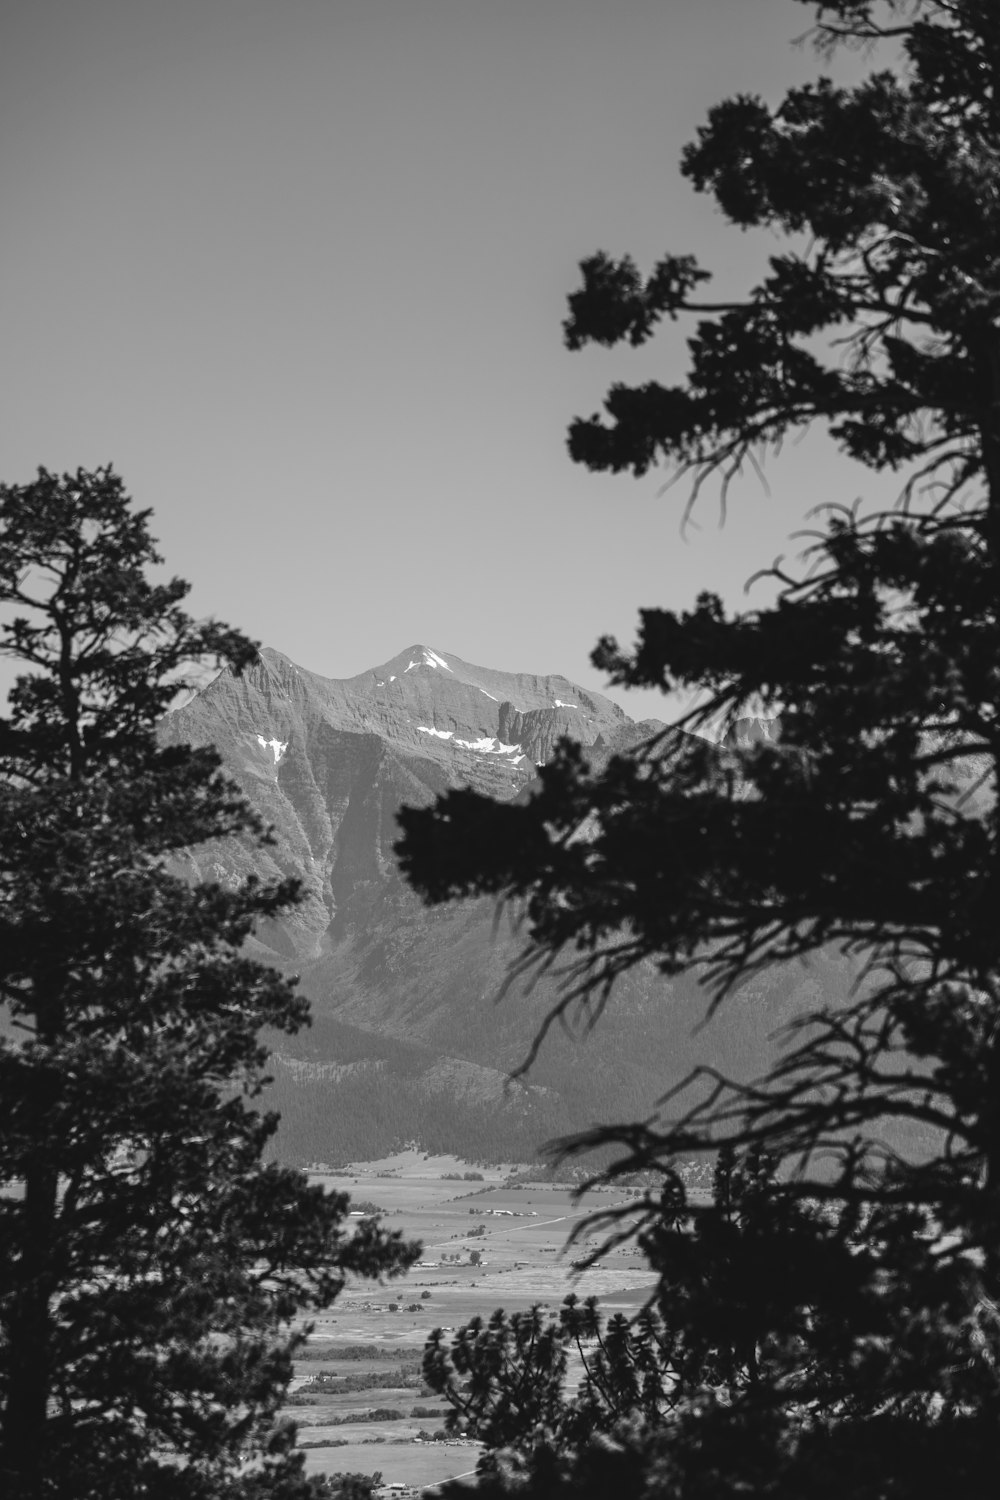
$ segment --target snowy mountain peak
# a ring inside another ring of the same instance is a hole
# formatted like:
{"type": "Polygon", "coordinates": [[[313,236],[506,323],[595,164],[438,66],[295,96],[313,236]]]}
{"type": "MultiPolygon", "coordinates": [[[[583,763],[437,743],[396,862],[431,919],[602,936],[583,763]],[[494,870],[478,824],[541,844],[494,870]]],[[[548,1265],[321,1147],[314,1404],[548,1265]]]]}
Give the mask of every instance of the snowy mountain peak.
{"type": "Polygon", "coordinates": [[[254,857],[240,873],[295,873],[303,882],[307,898],[283,926],[298,953],[310,951],[336,915],[345,913],[355,881],[383,880],[394,867],[395,811],[401,802],[424,804],[450,786],[466,786],[503,801],[520,796],[564,736],[602,753],[645,735],[613,702],[558,675],[506,672],[474,665],[453,654],[416,643],[384,663],[348,679],[329,678],[299,666],[278,651],[264,647],[254,665],[238,676],[224,671],[193,700],[164,719],[160,730],[164,741],[215,745],[232,775],[275,833],[273,853],[254,857]]]}

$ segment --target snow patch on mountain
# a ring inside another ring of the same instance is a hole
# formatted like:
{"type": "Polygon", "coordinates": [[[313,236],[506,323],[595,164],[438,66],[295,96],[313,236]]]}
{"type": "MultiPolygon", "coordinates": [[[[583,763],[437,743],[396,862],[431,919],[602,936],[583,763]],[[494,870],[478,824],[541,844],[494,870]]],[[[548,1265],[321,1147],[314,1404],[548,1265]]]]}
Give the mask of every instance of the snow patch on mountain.
{"type": "Polygon", "coordinates": [[[424,666],[434,669],[441,668],[452,673],[452,668],[439,654],[428,648],[421,647],[422,661],[411,660],[404,670],[404,674],[417,667],[424,666]]]}
{"type": "Polygon", "coordinates": [[[288,742],[281,742],[275,738],[268,740],[262,735],[258,734],[256,738],[261,747],[272,749],[274,756],[274,764],[277,765],[283,753],[287,750],[288,742]]]}
{"type": "Polygon", "coordinates": [[[454,744],[482,754],[512,754],[521,751],[520,744],[507,745],[493,736],[484,736],[475,741],[456,739],[454,744]]]}
{"type": "Polygon", "coordinates": [[[566,708],[577,709],[578,705],[571,703],[565,702],[557,698],[553,701],[556,708],[566,708]]]}
{"type": "Polygon", "coordinates": [[[475,740],[455,738],[453,730],[443,731],[434,727],[417,725],[418,731],[446,741],[453,741],[454,745],[480,754],[513,755],[517,758],[510,763],[515,765],[522,757],[520,744],[505,744],[494,736],[483,736],[475,740]]]}

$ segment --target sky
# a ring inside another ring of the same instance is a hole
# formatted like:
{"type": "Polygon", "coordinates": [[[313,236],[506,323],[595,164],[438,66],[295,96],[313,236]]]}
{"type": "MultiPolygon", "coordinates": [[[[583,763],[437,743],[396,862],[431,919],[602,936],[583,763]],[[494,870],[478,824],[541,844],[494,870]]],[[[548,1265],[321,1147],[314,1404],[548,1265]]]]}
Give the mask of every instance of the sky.
{"type": "MultiPolygon", "coordinates": [[[[811,12],[790,0],[45,0],[7,7],[0,53],[0,451],[0,480],[24,484],[40,465],[59,471],[112,463],[152,522],[170,571],[190,580],[192,612],[220,617],[324,676],[350,677],[416,643],[505,671],[559,672],[592,689],[606,686],[588,654],[605,632],[631,643],[640,606],[686,607],[707,587],[740,609],[765,600],[742,589],[750,574],[801,545],[787,540],[815,504],[863,495],[869,482],[813,434],[769,464],[767,490],[752,474],[734,487],[722,527],[717,492],[709,486],[683,535],[684,483],[663,492],[668,473],[596,477],[569,460],[564,441],[570,419],[596,411],[610,382],[683,378],[685,328],[674,324],[647,349],[565,351],[560,330],[581,259],[597,249],[632,254],[644,270],[664,251],[696,252],[724,294],[747,288],[779,241],[736,231],[679,176],[678,157],[713,103],[737,91],[771,100],[823,68],[803,37],[811,12]]],[[[613,694],[635,718],[665,713],[654,693],[613,694]]]]}

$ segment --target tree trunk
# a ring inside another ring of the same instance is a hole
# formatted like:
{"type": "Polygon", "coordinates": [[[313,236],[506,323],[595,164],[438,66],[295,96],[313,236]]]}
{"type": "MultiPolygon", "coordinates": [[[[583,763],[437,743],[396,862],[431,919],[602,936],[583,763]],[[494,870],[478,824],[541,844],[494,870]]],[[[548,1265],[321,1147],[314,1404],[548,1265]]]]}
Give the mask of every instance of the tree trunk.
{"type": "MultiPolygon", "coordinates": [[[[58,1288],[60,1251],[58,1237],[61,1088],[59,1070],[47,1059],[28,1062],[32,1074],[25,1103],[24,1126],[31,1154],[25,1165],[19,1254],[11,1269],[11,1310],[7,1323],[10,1382],[0,1456],[0,1490],[5,1500],[42,1500],[47,1488],[45,1476],[52,1454],[52,1438],[48,1418],[55,1368],[53,1313],[58,1288]]],[[[50,968],[34,982],[36,1042],[43,1049],[52,1049],[65,1032],[65,1009],[60,978],[50,968]]]]}
{"type": "Polygon", "coordinates": [[[25,1185],[20,1263],[15,1273],[14,1303],[8,1322],[10,1380],[0,1470],[3,1494],[10,1500],[43,1500],[46,1458],[50,1445],[47,1422],[53,1370],[52,1328],[53,1282],[52,1252],[57,1206],[58,1182],[56,1172],[46,1165],[30,1169],[25,1185]]]}

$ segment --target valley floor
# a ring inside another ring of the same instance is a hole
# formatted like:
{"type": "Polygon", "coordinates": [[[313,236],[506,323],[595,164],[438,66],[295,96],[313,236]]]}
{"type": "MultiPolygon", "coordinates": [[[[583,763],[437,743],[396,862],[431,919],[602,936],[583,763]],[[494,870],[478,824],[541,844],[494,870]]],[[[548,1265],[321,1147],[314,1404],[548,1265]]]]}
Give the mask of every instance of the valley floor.
{"type": "Polygon", "coordinates": [[[568,1292],[598,1296],[605,1310],[635,1313],[649,1294],[655,1279],[632,1246],[615,1250],[596,1267],[579,1273],[571,1265],[598,1245],[593,1234],[566,1248],[569,1235],[590,1213],[628,1200],[628,1190],[599,1190],[577,1204],[570,1186],[545,1183],[506,1185],[515,1167],[476,1167],[452,1157],[430,1156],[411,1150],[374,1162],[352,1164],[347,1172],[309,1174],[312,1180],[349,1193],[356,1204],[377,1204],[387,1225],[423,1242],[422,1260],[402,1281],[349,1286],[329,1313],[319,1318],[296,1368],[288,1414],[297,1420],[308,1473],[381,1471],[384,1483],[404,1483],[416,1490],[475,1470],[479,1446],[458,1439],[441,1440],[446,1405],[436,1396],[421,1396],[420,1362],[425,1341],[433,1328],[455,1329],[477,1315],[487,1318],[498,1306],[513,1312],[539,1304],[555,1309],[568,1292]]]}

